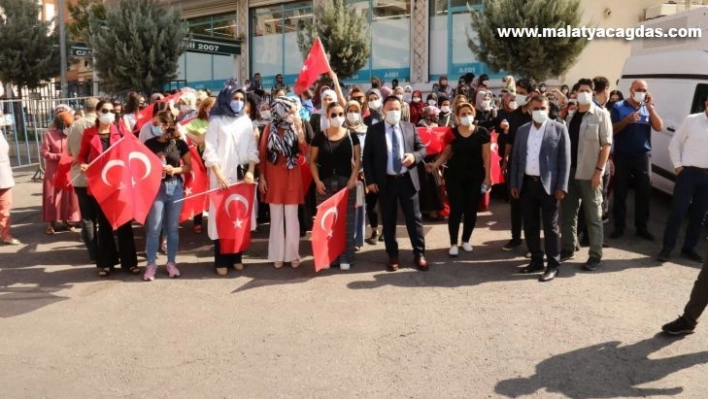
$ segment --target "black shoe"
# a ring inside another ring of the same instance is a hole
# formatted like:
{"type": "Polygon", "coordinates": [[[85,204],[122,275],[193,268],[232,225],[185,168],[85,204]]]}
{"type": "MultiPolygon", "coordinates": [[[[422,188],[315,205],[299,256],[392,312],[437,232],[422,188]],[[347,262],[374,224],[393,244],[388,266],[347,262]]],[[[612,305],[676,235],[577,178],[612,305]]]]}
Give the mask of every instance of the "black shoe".
{"type": "Polygon", "coordinates": [[[366,243],[370,245],[376,245],[377,242],[378,232],[377,230],[373,230],[371,234],[370,238],[366,239],[366,243]]]}
{"type": "Polygon", "coordinates": [[[667,249],[663,248],[657,257],[657,260],[663,263],[663,262],[667,262],[670,260],[671,256],[671,251],[667,249]]]}
{"type": "Polygon", "coordinates": [[[384,242],[384,236],[382,233],[378,238],[378,242],[384,242]]]}
{"type": "Polygon", "coordinates": [[[694,261],[699,263],[703,263],[704,260],[702,256],[695,251],[695,249],[682,249],[681,254],[683,257],[694,261]]]}
{"type": "Polygon", "coordinates": [[[597,258],[591,257],[590,257],[587,262],[583,265],[583,269],[589,271],[594,271],[598,269],[602,266],[601,260],[597,258]]]}
{"type": "Polygon", "coordinates": [[[579,240],[579,246],[582,247],[589,247],[590,244],[589,237],[585,236],[583,236],[582,239],[579,240]]]}
{"type": "Polygon", "coordinates": [[[559,271],[559,267],[557,266],[553,267],[549,266],[539,279],[540,282],[547,282],[553,280],[557,275],[559,271]]]}
{"type": "Polygon", "coordinates": [[[646,229],[640,229],[642,230],[638,230],[636,233],[637,236],[644,239],[648,241],[654,241],[655,239],[655,237],[646,229]]]}
{"type": "Polygon", "coordinates": [[[602,246],[603,248],[607,248],[611,246],[607,243],[608,242],[603,241],[602,246]]]}
{"type": "Polygon", "coordinates": [[[530,274],[539,272],[544,270],[544,266],[541,264],[534,263],[532,262],[527,266],[521,269],[519,273],[526,274],[530,274]]]}
{"type": "Polygon", "coordinates": [[[620,229],[615,229],[610,235],[609,237],[612,239],[617,239],[621,238],[624,234],[624,231],[620,229]]]}
{"type": "Polygon", "coordinates": [[[693,325],[682,316],[673,321],[662,326],[662,331],[667,334],[672,335],[686,335],[694,333],[695,325],[693,325]]]}
{"type": "Polygon", "coordinates": [[[560,262],[564,262],[575,258],[575,253],[574,251],[570,251],[562,250],[560,254],[560,262]]]}
{"type": "Polygon", "coordinates": [[[522,244],[522,240],[520,239],[511,239],[507,244],[502,247],[502,250],[507,251],[511,251],[521,246],[522,244]]]}

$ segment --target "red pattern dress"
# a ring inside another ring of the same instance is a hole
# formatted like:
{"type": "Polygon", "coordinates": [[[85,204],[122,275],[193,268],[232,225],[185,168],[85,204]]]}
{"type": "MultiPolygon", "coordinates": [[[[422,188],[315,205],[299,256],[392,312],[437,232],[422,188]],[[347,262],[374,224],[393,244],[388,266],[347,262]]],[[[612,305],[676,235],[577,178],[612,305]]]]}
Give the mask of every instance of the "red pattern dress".
{"type": "Polygon", "coordinates": [[[62,153],[66,152],[67,140],[67,136],[60,130],[52,128],[45,133],[41,149],[40,154],[45,160],[45,170],[43,184],[42,219],[45,223],[63,221],[76,222],[80,220],[80,215],[77,197],[72,187],[64,190],[54,187],[54,180],[62,153]]]}

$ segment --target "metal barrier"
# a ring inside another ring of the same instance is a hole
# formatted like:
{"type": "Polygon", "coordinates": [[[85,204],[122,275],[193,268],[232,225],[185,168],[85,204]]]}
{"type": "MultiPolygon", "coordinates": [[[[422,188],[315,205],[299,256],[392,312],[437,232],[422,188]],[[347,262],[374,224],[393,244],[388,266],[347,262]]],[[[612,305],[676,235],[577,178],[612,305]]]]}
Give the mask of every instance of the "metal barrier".
{"type": "Polygon", "coordinates": [[[0,129],[10,145],[10,161],[12,167],[17,167],[35,164],[39,167],[33,179],[41,179],[44,171],[44,161],[40,154],[41,146],[45,131],[52,126],[54,118],[54,109],[61,104],[69,105],[80,116],[82,112],[84,100],[90,97],[76,98],[35,99],[30,98],[11,100],[0,100],[0,129]]]}

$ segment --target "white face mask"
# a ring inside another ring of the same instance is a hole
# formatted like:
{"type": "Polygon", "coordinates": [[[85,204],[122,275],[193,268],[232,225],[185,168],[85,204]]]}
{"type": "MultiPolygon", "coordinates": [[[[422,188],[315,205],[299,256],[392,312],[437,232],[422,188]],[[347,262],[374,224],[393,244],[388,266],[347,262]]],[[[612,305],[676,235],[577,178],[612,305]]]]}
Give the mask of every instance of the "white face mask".
{"type": "Polygon", "coordinates": [[[518,106],[516,101],[512,101],[508,103],[508,108],[511,110],[515,110],[519,107],[518,106]]]}
{"type": "Polygon", "coordinates": [[[486,100],[482,102],[482,108],[483,110],[487,110],[491,108],[491,101],[487,100],[486,100]]]}
{"type": "Polygon", "coordinates": [[[419,97],[413,97],[412,100],[412,102],[417,103],[421,101],[421,98],[419,97]]]}
{"type": "Polygon", "coordinates": [[[344,117],[335,117],[330,119],[330,127],[339,128],[343,125],[344,121],[344,117]]]}
{"type": "Polygon", "coordinates": [[[586,92],[580,92],[579,91],[577,100],[580,105],[587,105],[591,103],[592,101],[592,93],[586,92]]]}
{"type": "Polygon", "coordinates": [[[181,105],[180,104],[179,109],[182,114],[186,114],[190,112],[191,110],[189,106],[187,105],[181,105]]]}
{"type": "Polygon", "coordinates": [[[472,125],[474,121],[474,117],[472,115],[468,115],[460,118],[460,124],[467,127],[472,125]]]}
{"type": "Polygon", "coordinates": [[[544,110],[534,110],[532,113],[532,117],[533,121],[539,124],[542,124],[547,121],[548,117],[548,112],[544,110]]]}
{"type": "Polygon", "coordinates": [[[386,111],[385,119],[387,123],[391,125],[395,125],[399,123],[401,119],[401,111],[397,110],[394,110],[390,111],[386,111]]]}
{"type": "Polygon", "coordinates": [[[446,106],[441,106],[440,110],[441,110],[442,113],[449,113],[450,111],[450,106],[444,105],[446,106]]]}
{"type": "Polygon", "coordinates": [[[405,93],[403,96],[403,100],[406,102],[411,102],[412,98],[412,95],[409,93],[405,93]]]}
{"type": "Polygon", "coordinates": [[[360,118],[360,114],[358,113],[347,113],[347,121],[352,124],[359,122],[360,118]]]}
{"type": "Polygon", "coordinates": [[[432,99],[427,101],[428,105],[432,106],[436,106],[437,104],[436,100],[435,100],[432,99]]]}
{"type": "Polygon", "coordinates": [[[115,114],[111,112],[112,113],[100,114],[99,118],[98,118],[100,123],[105,125],[113,123],[115,120],[115,114]]]}
{"type": "Polygon", "coordinates": [[[525,95],[517,94],[516,97],[516,101],[518,105],[519,106],[523,107],[524,106],[527,104],[527,96],[525,95]]]}
{"type": "Polygon", "coordinates": [[[571,120],[576,112],[575,110],[572,110],[568,111],[568,116],[571,120]]]}
{"type": "Polygon", "coordinates": [[[646,93],[644,92],[635,92],[633,96],[634,101],[640,103],[644,102],[646,95],[646,93]]]}
{"type": "Polygon", "coordinates": [[[378,110],[380,109],[382,104],[381,100],[375,100],[373,101],[369,101],[368,104],[369,108],[373,110],[378,110]]]}
{"type": "Polygon", "coordinates": [[[402,94],[397,94],[396,97],[401,101],[403,101],[404,97],[404,95],[402,94]]]}
{"type": "Polygon", "coordinates": [[[270,111],[261,111],[260,114],[261,119],[268,120],[272,119],[271,118],[271,114],[270,111]]]}

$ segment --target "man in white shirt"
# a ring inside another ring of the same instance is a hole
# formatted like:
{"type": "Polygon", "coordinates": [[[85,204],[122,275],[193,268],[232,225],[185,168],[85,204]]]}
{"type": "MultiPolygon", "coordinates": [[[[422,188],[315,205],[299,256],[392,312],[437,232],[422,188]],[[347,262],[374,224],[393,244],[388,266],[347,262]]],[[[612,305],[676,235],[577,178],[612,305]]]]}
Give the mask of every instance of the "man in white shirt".
{"type": "Polygon", "coordinates": [[[696,248],[701,234],[702,222],[708,210],[708,157],[705,152],[708,147],[708,96],[704,103],[706,111],[687,116],[683,123],[674,135],[669,145],[670,158],[675,169],[676,179],[670,215],[665,228],[663,247],[657,259],[662,262],[668,261],[676,244],[682,220],[690,212],[688,224],[681,253],[684,257],[697,262],[703,262],[703,257],[697,253],[696,248]]]}

